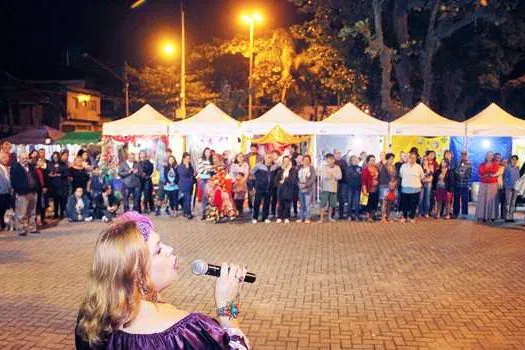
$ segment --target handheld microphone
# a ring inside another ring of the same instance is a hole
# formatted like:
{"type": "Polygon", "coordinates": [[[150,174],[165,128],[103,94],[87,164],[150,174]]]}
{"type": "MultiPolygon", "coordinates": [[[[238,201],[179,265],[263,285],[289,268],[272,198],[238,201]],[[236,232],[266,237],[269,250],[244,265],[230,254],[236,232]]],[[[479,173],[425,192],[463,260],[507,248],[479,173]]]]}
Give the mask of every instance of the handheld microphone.
{"type": "MultiPolygon", "coordinates": [[[[193,274],[198,275],[208,275],[212,276],[219,277],[221,272],[221,266],[213,265],[214,264],[209,264],[202,260],[195,260],[192,264],[192,270],[193,274]]],[[[249,283],[254,283],[256,279],[256,275],[252,273],[247,272],[243,281],[249,283]]]]}

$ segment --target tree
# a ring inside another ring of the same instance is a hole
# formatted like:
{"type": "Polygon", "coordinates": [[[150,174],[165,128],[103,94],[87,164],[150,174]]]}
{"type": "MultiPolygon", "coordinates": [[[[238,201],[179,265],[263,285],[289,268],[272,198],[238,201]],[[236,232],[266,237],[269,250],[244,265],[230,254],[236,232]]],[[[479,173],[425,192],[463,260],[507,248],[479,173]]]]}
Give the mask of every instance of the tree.
{"type": "MultiPolygon", "coordinates": [[[[158,65],[153,67],[149,66],[145,66],[140,68],[129,67],[129,75],[131,83],[133,99],[152,104],[165,115],[175,117],[177,108],[180,108],[180,67],[177,65],[158,65]]],[[[207,83],[207,79],[212,73],[209,67],[210,55],[206,52],[207,47],[197,47],[190,55],[188,61],[191,62],[187,70],[186,79],[187,115],[191,115],[197,112],[208,103],[217,100],[219,94],[213,91],[207,83]]]]}
{"type": "Polygon", "coordinates": [[[520,1],[514,0],[503,1],[475,0],[373,0],[366,3],[360,0],[349,1],[327,0],[310,1],[306,0],[291,0],[302,10],[312,14],[317,20],[330,22],[324,26],[340,32],[335,39],[344,38],[363,39],[367,46],[362,50],[379,63],[381,74],[380,85],[378,92],[381,97],[380,108],[390,115],[396,115],[410,107],[418,97],[425,103],[430,103],[435,77],[435,58],[444,44],[459,33],[477,23],[488,23],[501,24],[520,1]],[[324,16],[330,10],[330,17],[324,16]]]}

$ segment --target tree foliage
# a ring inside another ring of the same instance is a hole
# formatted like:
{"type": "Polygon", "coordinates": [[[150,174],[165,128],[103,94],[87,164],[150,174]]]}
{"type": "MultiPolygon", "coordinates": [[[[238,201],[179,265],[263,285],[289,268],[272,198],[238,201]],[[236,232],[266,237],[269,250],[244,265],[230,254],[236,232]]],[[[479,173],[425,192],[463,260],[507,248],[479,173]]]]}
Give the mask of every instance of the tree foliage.
{"type": "MultiPolygon", "coordinates": [[[[513,103],[516,92],[524,86],[523,72],[525,44],[525,2],[517,0],[498,1],[494,0],[287,0],[293,2],[306,19],[304,23],[284,28],[257,33],[254,45],[254,63],[253,80],[255,116],[279,101],[297,109],[312,105],[316,114],[319,107],[352,101],[358,105],[370,105],[375,114],[391,119],[411,108],[421,100],[444,114],[460,119],[488,100],[513,103]]],[[[218,39],[191,49],[187,62],[187,99],[189,107],[197,109],[211,101],[215,102],[229,114],[240,118],[247,114],[248,80],[250,46],[247,36],[243,35],[228,39],[218,39]]],[[[158,66],[131,69],[134,97],[158,103],[161,110],[171,116],[178,103],[180,72],[177,66],[158,66]]]]}

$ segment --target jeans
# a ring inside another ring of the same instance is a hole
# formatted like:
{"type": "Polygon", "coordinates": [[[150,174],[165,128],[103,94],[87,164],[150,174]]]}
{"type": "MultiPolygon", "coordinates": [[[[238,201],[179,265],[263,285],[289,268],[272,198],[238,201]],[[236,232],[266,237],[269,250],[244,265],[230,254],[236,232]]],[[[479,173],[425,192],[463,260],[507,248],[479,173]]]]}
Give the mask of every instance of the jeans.
{"type": "Polygon", "coordinates": [[[234,199],[235,206],[239,216],[241,216],[243,215],[244,203],[244,199],[234,199]]]}
{"type": "Polygon", "coordinates": [[[253,210],[253,204],[254,199],[253,196],[253,192],[255,185],[255,180],[251,179],[250,178],[247,182],[248,194],[248,203],[250,211],[252,208],[253,210]]]}
{"type": "Polygon", "coordinates": [[[360,211],[360,202],[361,188],[359,187],[352,187],[348,186],[348,216],[350,217],[354,216],[358,216],[360,211]]]}
{"type": "Polygon", "coordinates": [[[281,199],[280,201],[279,199],[279,218],[283,220],[291,218],[290,217],[290,212],[292,201],[292,200],[285,199],[281,199]]]}
{"type": "Polygon", "coordinates": [[[209,179],[201,179],[200,182],[200,187],[202,195],[202,213],[203,217],[206,213],[207,201],[207,193],[206,189],[209,179]]]}
{"type": "Polygon", "coordinates": [[[169,204],[169,208],[172,210],[178,210],[178,204],[179,194],[179,190],[175,190],[167,191],[166,190],[164,191],[168,199],[169,204]]]}
{"type": "Polygon", "coordinates": [[[59,218],[57,217],[63,218],[65,214],[67,203],[67,194],[63,194],[57,195],[58,194],[53,194],[52,199],[53,199],[54,213],[54,218],[59,218]]]}
{"type": "Polygon", "coordinates": [[[453,214],[456,218],[459,215],[460,211],[460,203],[461,205],[461,214],[464,215],[468,215],[469,192],[469,188],[468,187],[464,188],[455,187],[454,192],[453,214]]]}
{"type": "Polygon", "coordinates": [[[506,198],[505,189],[501,188],[503,189],[498,189],[497,200],[497,211],[501,219],[505,219],[506,213],[506,198]]]}
{"type": "Polygon", "coordinates": [[[180,193],[181,197],[178,201],[182,200],[183,213],[187,216],[191,216],[192,215],[191,210],[191,191],[186,192],[182,191],[180,193]]]}
{"type": "Polygon", "coordinates": [[[142,179],[141,182],[141,191],[144,195],[145,203],[145,210],[148,211],[153,211],[155,210],[154,206],[153,195],[153,187],[152,180],[150,179],[142,179]]]}
{"type": "Polygon", "coordinates": [[[368,201],[367,204],[366,208],[366,212],[368,212],[371,217],[375,217],[374,216],[378,208],[379,196],[379,192],[377,189],[377,191],[369,193],[368,201]]]}
{"type": "Polygon", "coordinates": [[[309,220],[311,216],[310,211],[311,202],[312,198],[312,195],[305,192],[299,192],[299,198],[301,205],[299,218],[302,220],[309,220]]]}
{"type": "Polygon", "coordinates": [[[256,192],[255,195],[253,207],[253,219],[258,221],[261,204],[263,205],[262,221],[264,221],[268,218],[270,203],[270,193],[268,192],[256,192]]]}
{"type": "Polygon", "coordinates": [[[514,218],[514,214],[516,206],[516,201],[518,193],[515,190],[511,189],[505,189],[505,220],[513,220],[514,218]]]}
{"type": "Polygon", "coordinates": [[[348,194],[348,187],[346,183],[339,181],[338,184],[337,192],[338,206],[339,219],[342,219],[344,216],[344,210],[345,204],[348,200],[347,196],[348,194]]]}
{"type": "Polygon", "coordinates": [[[141,188],[139,187],[129,188],[123,187],[124,211],[129,211],[129,197],[133,195],[133,210],[138,212],[140,213],[142,212],[140,204],[141,194],[141,188]]]}
{"type": "Polygon", "coordinates": [[[269,204],[270,212],[273,217],[276,217],[277,215],[277,206],[278,198],[277,191],[277,187],[271,187],[268,194],[269,198],[269,204]]]}
{"type": "Polygon", "coordinates": [[[430,215],[431,209],[432,186],[432,183],[428,183],[423,185],[422,190],[420,193],[420,198],[419,211],[420,215],[430,215]]]}
{"type": "Polygon", "coordinates": [[[4,193],[6,194],[0,194],[0,229],[4,229],[6,226],[4,219],[5,214],[8,208],[10,207],[11,197],[9,193],[4,193]]]}
{"type": "Polygon", "coordinates": [[[401,207],[403,212],[403,216],[406,220],[409,216],[410,219],[414,219],[415,217],[417,207],[420,195],[419,191],[416,193],[402,193],[401,196],[401,207]]]}

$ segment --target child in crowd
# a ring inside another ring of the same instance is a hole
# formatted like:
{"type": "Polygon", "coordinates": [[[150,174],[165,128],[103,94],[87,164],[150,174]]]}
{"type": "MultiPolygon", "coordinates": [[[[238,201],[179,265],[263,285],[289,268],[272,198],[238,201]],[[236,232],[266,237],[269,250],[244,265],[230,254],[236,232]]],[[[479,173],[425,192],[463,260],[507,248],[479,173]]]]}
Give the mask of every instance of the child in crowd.
{"type": "Polygon", "coordinates": [[[321,184],[320,207],[320,222],[323,223],[325,209],[328,209],[328,213],[329,221],[336,221],[332,216],[332,209],[337,207],[337,186],[338,182],[342,177],[342,172],[339,166],[335,164],[335,156],[330,153],[326,155],[326,165],[322,167],[321,176],[321,184]]]}
{"type": "Polygon", "coordinates": [[[389,183],[388,187],[388,191],[384,199],[383,204],[385,207],[384,214],[385,214],[384,218],[385,222],[392,222],[391,218],[390,217],[391,212],[397,201],[397,180],[394,178],[392,178],[389,183]]]}
{"type": "Polygon", "coordinates": [[[244,203],[246,196],[248,190],[245,178],[245,174],[239,171],[236,175],[236,179],[233,190],[235,206],[237,211],[237,217],[243,217],[243,209],[244,203]]]}

